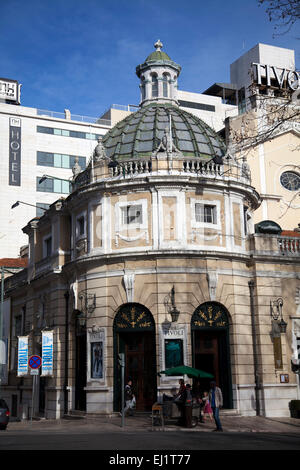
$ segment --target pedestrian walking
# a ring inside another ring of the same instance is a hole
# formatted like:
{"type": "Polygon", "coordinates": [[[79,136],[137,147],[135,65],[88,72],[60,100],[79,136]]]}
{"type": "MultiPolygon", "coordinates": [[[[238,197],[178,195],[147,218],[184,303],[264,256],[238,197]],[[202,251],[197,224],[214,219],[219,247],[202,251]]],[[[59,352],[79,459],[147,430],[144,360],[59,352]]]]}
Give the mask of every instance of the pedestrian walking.
{"type": "Polygon", "coordinates": [[[202,423],[204,422],[202,412],[203,414],[204,403],[202,399],[202,391],[200,381],[198,378],[193,385],[193,397],[195,398],[196,402],[199,407],[199,422],[202,423]]]}
{"type": "Polygon", "coordinates": [[[185,399],[184,401],[185,413],[184,412],[185,418],[185,425],[188,429],[192,427],[192,414],[193,400],[191,386],[190,384],[186,384],[184,395],[185,399]]]}
{"type": "Polygon", "coordinates": [[[205,419],[207,415],[210,417],[210,421],[213,421],[213,411],[210,404],[209,398],[209,394],[206,390],[203,395],[202,400],[204,404],[203,415],[203,422],[205,422],[205,419]]]}
{"type": "Polygon", "coordinates": [[[134,415],[135,399],[135,398],[132,387],[132,380],[130,379],[128,379],[128,381],[125,387],[124,394],[125,392],[125,403],[124,414],[126,415],[127,413],[132,416],[134,415]]]}
{"type": "Polygon", "coordinates": [[[209,399],[213,414],[214,419],[215,421],[216,427],[215,431],[223,431],[222,426],[220,421],[219,412],[220,409],[223,405],[223,399],[222,392],[220,388],[216,386],[216,382],[212,381],[210,384],[209,399]]]}
{"type": "Polygon", "coordinates": [[[178,421],[179,426],[180,425],[184,425],[185,423],[185,397],[186,389],[183,378],[179,380],[179,390],[176,395],[174,401],[176,404],[180,413],[180,417],[178,421]]]}

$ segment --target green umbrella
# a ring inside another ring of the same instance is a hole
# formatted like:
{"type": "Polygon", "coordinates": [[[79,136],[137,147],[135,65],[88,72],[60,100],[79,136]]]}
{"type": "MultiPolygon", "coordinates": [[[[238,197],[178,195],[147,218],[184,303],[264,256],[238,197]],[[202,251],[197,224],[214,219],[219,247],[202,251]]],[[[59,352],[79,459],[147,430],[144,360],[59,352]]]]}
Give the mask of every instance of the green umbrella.
{"type": "Polygon", "coordinates": [[[167,369],[158,373],[158,375],[164,374],[168,376],[175,376],[186,375],[190,378],[211,378],[215,377],[211,374],[204,371],[187,366],[183,365],[175,367],[168,369],[167,369]]]}

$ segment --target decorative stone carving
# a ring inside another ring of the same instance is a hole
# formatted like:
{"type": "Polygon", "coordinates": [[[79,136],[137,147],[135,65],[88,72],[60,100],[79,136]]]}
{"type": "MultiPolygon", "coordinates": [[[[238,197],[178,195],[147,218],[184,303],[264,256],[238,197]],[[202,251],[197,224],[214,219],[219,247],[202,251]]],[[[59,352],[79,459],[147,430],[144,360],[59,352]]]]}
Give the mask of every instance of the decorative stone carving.
{"type": "Polygon", "coordinates": [[[80,255],[80,252],[87,253],[87,239],[85,238],[76,241],[76,250],[80,255]]]}
{"type": "Polygon", "coordinates": [[[134,288],[135,274],[126,274],[123,276],[123,280],[126,292],[127,298],[127,302],[130,303],[134,302],[134,288]]]}
{"type": "Polygon", "coordinates": [[[181,154],[181,153],[174,144],[173,139],[172,141],[170,129],[167,126],[164,130],[164,134],[157,148],[154,152],[155,157],[159,152],[165,152],[168,154],[172,152],[176,153],[181,154]]]}
{"type": "Polygon", "coordinates": [[[215,272],[209,272],[211,273],[207,273],[208,289],[209,287],[210,300],[212,301],[216,300],[216,291],[218,279],[218,274],[215,272]]]}
{"type": "Polygon", "coordinates": [[[245,156],[244,156],[242,160],[241,170],[242,176],[243,176],[249,179],[251,178],[251,174],[250,167],[245,156]]]}
{"type": "Polygon", "coordinates": [[[73,295],[73,306],[74,310],[77,310],[78,308],[78,283],[76,279],[74,282],[70,284],[70,289],[73,295]]]}
{"type": "Polygon", "coordinates": [[[77,155],[75,158],[75,162],[73,168],[72,166],[73,178],[74,180],[81,171],[81,168],[79,164],[78,165],[79,158],[77,155]]]}
{"type": "Polygon", "coordinates": [[[104,146],[103,146],[101,137],[98,137],[98,143],[95,148],[93,154],[93,159],[94,163],[95,163],[108,159],[108,158],[106,155],[104,146]]]}

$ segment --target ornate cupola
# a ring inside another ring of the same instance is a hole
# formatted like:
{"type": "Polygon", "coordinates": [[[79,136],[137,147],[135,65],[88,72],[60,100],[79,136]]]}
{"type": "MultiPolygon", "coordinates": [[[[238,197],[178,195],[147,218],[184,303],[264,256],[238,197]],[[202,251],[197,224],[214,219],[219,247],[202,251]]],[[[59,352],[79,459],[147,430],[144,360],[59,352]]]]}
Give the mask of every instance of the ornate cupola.
{"type": "Polygon", "coordinates": [[[177,100],[177,79],[181,70],[181,66],[172,61],[168,55],[160,49],[162,49],[163,45],[159,39],[154,45],[156,50],[148,56],[143,64],[138,65],[136,68],[136,73],[140,80],[141,100],[140,104],[141,106],[149,104],[150,102],[167,103],[178,105],[177,100]]]}

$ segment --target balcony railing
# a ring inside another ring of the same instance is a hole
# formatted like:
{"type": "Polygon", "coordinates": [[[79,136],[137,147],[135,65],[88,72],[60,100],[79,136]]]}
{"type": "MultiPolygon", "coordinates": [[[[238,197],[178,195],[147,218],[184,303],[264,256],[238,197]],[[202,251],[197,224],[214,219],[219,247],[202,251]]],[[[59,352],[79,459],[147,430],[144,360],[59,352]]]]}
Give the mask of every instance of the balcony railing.
{"type": "Polygon", "coordinates": [[[300,254],[300,237],[279,237],[278,240],[278,244],[279,250],[282,254],[299,256],[300,254]]]}

